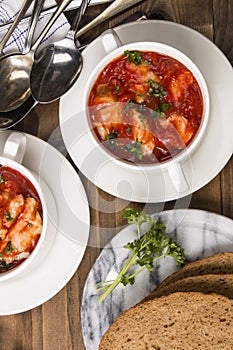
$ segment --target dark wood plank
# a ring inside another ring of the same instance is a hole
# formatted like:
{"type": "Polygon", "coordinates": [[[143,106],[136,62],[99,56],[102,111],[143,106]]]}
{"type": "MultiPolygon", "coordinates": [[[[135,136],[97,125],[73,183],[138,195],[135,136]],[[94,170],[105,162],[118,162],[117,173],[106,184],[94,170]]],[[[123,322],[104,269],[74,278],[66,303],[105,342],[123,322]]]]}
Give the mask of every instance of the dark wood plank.
{"type": "Polygon", "coordinates": [[[216,44],[223,52],[228,58],[232,65],[233,63],[233,28],[232,24],[233,12],[233,0],[223,0],[219,1],[217,0],[213,0],[214,18],[214,41],[216,44]]]}

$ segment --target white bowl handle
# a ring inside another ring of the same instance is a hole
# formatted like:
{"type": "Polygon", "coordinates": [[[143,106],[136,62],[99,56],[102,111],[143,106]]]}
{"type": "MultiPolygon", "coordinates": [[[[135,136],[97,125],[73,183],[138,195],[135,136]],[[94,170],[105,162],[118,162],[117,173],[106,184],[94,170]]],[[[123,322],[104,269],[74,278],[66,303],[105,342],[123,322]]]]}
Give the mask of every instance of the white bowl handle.
{"type": "Polygon", "coordinates": [[[116,32],[112,29],[108,29],[101,35],[101,39],[103,47],[106,53],[107,54],[111,52],[119,47],[123,45],[119,37],[116,32]]]}
{"type": "Polygon", "coordinates": [[[174,187],[178,193],[183,193],[189,190],[190,187],[188,182],[186,178],[180,163],[173,160],[172,159],[169,163],[168,168],[168,172],[169,174],[174,187]]]}
{"type": "Polygon", "coordinates": [[[19,132],[12,132],[7,139],[4,147],[2,156],[13,160],[21,164],[25,153],[26,145],[26,137],[23,133],[19,132]]]}

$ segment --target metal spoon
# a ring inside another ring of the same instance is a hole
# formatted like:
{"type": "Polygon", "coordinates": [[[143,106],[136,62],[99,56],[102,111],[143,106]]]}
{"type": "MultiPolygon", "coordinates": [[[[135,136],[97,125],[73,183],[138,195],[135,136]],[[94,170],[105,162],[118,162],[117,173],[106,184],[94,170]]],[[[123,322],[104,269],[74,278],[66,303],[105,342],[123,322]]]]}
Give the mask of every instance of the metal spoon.
{"type": "MultiPolygon", "coordinates": [[[[0,112],[0,130],[8,129],[8,128],[12,127],[22,120],[37,104],[37,100],[36,102],[30,94],[28,99],[20,106],[14,110],[7,112],[0,112]]],[[[93,25],[96,25],[96,21],[100,18],[100,23],[105,20],[106,20],[119,13],[128,7],[132,6],[136,3],[143,0],[115,0],[115,2],[108,7],[99,15],[92,21],[81,29],[82,33],[81,34],[79,30],[76,34],[76,38],[77,37],[93,28],[89,26],[93,22],[95,22],[93,25]],[[124,6],[125,2],[123,1],[127,1],[127,7],[124,6]],[[112,11],[109,10],[109,7],[111,7],[112,11]],[[114,7],[118,4],[117,8],[114,7]],[[107,12],[108,18],[106,15],[107,12]]],[[[65,10],[66,6],[64,9],[65,10]]]]}
{"type": "Polygon", "coordinates": [[[86,10],[86,9],[91,0],[83,0],[72,25],[65,38],[49,45],[40,50],[38,54],[35,55],[35,60],[32,67],[30,78],[30,85],[31,93],[35,100],[41,103],[46,103],[54,101],[64,94],[74,83],[80,74],[83,64],[81,52],[78,48],[80,44],[75,42],[74,38],[81,19],[86,10]]]}
{"type": "MultiPolygon", "coordinates": [[[[29,84],[31,69],[34,59],[34,55],[36,50],[47,33],[62,12],[69,4],[73,0],[63,0],[46,25],[29,51],[23,54],[6,55],[0,59],[0,81],[1,85],[0,92],[0,112],[10,111],[14,109],[19,107],[30,95],[30,89],[29,84]]],[[[38,3],[42,1],[43,0],[38,0],[38,3]]]]}
{"type": "MultiPolygon", "coordinates": [[[[10,127],[16,124],[28,114],[36,104],[36,101],[30,95],[29,98],[20,106],[12,111],[14,112],[9,111],[4,113],[0,113],[0,129],[5,129],[10,127]]],[[[25,42],[24,52],[30,49],[36,25],[45,0],[35,1],[30,19],[28,29],[28,33],[25,42]]],[[[24,11],[22,7],[17,17],[17,21],[20,21],[20,18],[26,13],[27,9],[32,1],[26,0],[23,6],[25,6],[24,11]]],[[[6,43],[11,34],[5,36],[1,42],[0,47],[4,48],[4,43],[6,43]]],[[[16,18],[12,26],[7,33],[13,32],[12,28],[16,28],[17,24],[16,23],[16,18]]]]}
{"type": "MultiPolygon", "coordinates": [[[[75,19],[74,23],[71,30],[64,39],[52,44],[40,51],[33,64],[30,79],[30,84],[31,94],[37,102],[44,103],[48,103],[57,99],[67,92],[75,82],[80,74],[82,67],[82,59],[80,51],[77,47],[80,47],[79,43],[74,41],[77,36],[76,32],[82,15],[84,12],[87,5],[87,1],[83,1],[81,5],[80,14],[81,16],[75,19]]],[[[104,12],[86,26],[86,30],[91,29],[93,24],[96,25],[118,12],[120,8],[122,10],[143,0],[115,0],[104,12]]],[[[78,32],[84,33],[86,31],[82,29],[78,32]]]]}
{"type": "Polygon", "coordinates": [[[78,31],[77,32],[75,37],[76,39],[94,27],[103,22],[111,17],[128,8],[131,6],[135,5],[140,2],[145,1],[143,0],[116,0],[109,6],[99,15],[85,26],[78,31]]]}
{"type": "MultiPolygon", "coordinates": [[[[33,1],[34,0],[25,0],[15,19],[10,28],[2,39],[0,43],[0,55],[2,55],[2,51],[4,48],[9,39],[21,20],[22,20],[28,9],[33,1]]],[[[30,27],[30,24],[29,25],[30,27]]]]}

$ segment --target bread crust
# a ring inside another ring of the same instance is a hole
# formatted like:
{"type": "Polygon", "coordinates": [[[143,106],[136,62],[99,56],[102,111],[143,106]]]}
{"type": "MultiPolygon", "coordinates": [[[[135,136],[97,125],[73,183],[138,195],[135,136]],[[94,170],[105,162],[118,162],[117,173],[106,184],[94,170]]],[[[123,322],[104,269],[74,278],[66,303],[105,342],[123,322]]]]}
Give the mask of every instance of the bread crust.
{"type": "Polygon", "coordinates": [[[162,288],[155,289],[150,295],[150,299],[157,298],[161,296],[168,295],[175,292],[202,292],[206,294],[211,293],[216,293],[227,297],[233,299],[233,274],[227,274],[223,275],[221,274],[217,275],[209,274],[211,275],[196,276],[188,277],[180,279],[173,283],[168,284],[162,288]]]}
{"type": "Polygon", "coordinates": [[[147,350],[165,350],[169,349],[176,350],[207,350],[211,349],[220,350],[233,350],[233,300],[217,294],[205,294],[198,292],[178,292],[172,294],[140,303],[126,311],[120,316],[116,320],[110,327],[103,337],[99,346],[99,350],[147,350]]]}
{"type": "MultiPolygon", "coordinates": [[[[163,292],[165,287],[168,288],[168,285],[172,284],[182,279],[189,277],[208,275],[223,275],[227,274],[228,275],[233,274],[233,252],[222,252],[187,264],[183,268],[167,277],[160,285],[145,298],[145,301],[149,300],[164,294],[163,292]]],[[[213,292],[218,292],[215,287],[213,292]]],[[[225,279],[230,281],[229,277],[225,279]]],[[[177,284],[178,287],[181,284],[177,284]]],[[[220,293],[224,295],[226,294],[220,293]]],[[[219,277],[218,276],[217,281],[219,277]]]]}

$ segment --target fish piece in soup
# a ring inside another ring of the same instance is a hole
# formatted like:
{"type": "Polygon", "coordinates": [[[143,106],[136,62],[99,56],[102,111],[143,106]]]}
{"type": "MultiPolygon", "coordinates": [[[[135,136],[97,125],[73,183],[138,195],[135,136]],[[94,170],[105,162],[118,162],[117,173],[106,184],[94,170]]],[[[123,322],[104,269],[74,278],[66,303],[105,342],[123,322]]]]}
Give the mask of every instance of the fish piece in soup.
{"type": "Polygon", "coordinates": [[[125,50],[120,56],[115,58],[106,65],[99,74],[90,91],[88,101],[89,115],[93,130],[101,144],[109,150],[115,157],[135,163],[150,164],[166,161],[175,156],[187,147],[194,139],[202,122],[204,101],[197,79],[189,69],[176,59],[167,55],[152,51],[125,50]]]}
{"type": "Polygon", "coordinates": [[[43,214],[41,201],[36,190],[30,181],[24,176],[17,171],[7,166],[0,166],[0,272],[4,272],[15,267],[31,254],[31,253],[36,246],[42,232],[43,224],[43,214]]]}

